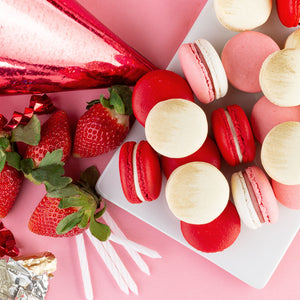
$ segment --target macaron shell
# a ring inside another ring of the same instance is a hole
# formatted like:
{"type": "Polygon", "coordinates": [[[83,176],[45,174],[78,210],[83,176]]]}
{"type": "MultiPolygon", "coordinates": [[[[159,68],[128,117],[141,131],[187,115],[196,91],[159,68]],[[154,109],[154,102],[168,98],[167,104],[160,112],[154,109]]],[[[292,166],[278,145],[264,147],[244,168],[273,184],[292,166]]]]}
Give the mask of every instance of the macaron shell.
{"type": "Polygon", "coordinates": [[[182,99],[170,99],[158,103],[151,109],[146,120],[145,127],[145,132],[146,138],[155,151],[162,155],[175,158],[185,157],[197,151],[202,145],[207,137],[208,125],[205,113],[196,103],[182,99]]]}
{"type": "Polygon", "coordinates": [[[192,91],[185,79],[179,75],[174,72],[167,70],[154,70],[146,74],[138,80],[133,90],[132,101],[132,107],[134,115],[138,121],[141,125],[145,126],[146,117],[153,106],[158,102],[173,98],[182,98],[187,100],[194,101],[194,96],[192,91]]]}
{"type": "Polygon", "coordinates": [[[272,6],[272,0],[230,0],[232,1],[224,0],[214,0],[214,6],[216,15],[220,23],[226,28],[233,31],[241,31],[250,30],[255,28],[265,23],[269,17],[271,12],[272,6]]]}
{"type": "Polygon", "coordinates": [[[300,4],[298,0],[276,0],[277,10],[279,18],[282,24],[286,26],[287,27],[294,27],[298,26],[300,17],[299,6],[300,4]]]}
{"type": "Polygon", "coordinates": [[[138,197],[136,193],[135,188],[133,172],[133,164],[132,160],[133,154],[133,150],[136,143],[137,142],[131,141],[130,142],[126,142],[121,146],[119,154],[119,172],[122,189],[125,196],[127,200],[131,203],[140,203],[142,202],[138,197]]]}
{"type": "Polygon", "coordinates": [[[273,103],[280,106],[287,107],[300,105],[300,66],[300,49],[292,48],[279,50],[267,57],[262,66],[260,71],[259,80],[263,94],[273,103]]]}
{"type": "Polygon", "coordinates": [[[138,176],[139,185],[143,196],[146,201],[152,201],[158,198],[160,194],[161,190],[162,182],[162,175],[159,158],[157,154],[150,145],[147,141],[140,141],[137,147],[136,156],[136,160],[138,176]]]}
{"type": "Polygon", "coordinates": [[[300,208],[300,184],[296,185],[285,185],[278,182],[274,180],[272,180],[272,185],[274,193],[278,201],[285,206],[291,209],[295,209],[299,210],[300,208]]]}
{"type": "Polygon", "coordinates": [[[186,241],[192,246],[198,250],[204,252],[208,253],[219,252],[224,250],[231,246],[236,240],[240,233],[241,229],[241,225],[240,218],[234,205],[229,201],[226,207],[222,213],[216,219],[211,222],[207,224],[197,225],[189,224],[182,221],[180,223],[182,233],[186,241]]]}
{"type": "Polygon", "coordinates": [[[289,121],[295,121],[300,122],[300,105],[291,107],[281,107],[272,103],[264,95],[256,102],[252,109],[250,120],[251,125],[253,133],[258,142],[262,144],[265,137],[270,130],[277,125],[289,121]],[[267,112],[267,116],[266,116],[264,112],[267,112]]]}
{"type": "Polygon", "coordinates": [[[221,55],[221,59],[229,82],[236,88],[242,91],[250,93],[256,93],[261,92],[261,89],[259,81],[259,77],[260,69],[265,59],[272,53],[280,49],[276,42],[270,37],[262,33],[254,31],[245,31],[236,35],[227,42],[224,47],[221,55]]]}
{"type": "Polygon", "coordinates": [[[291,122],[282,123],[276,126],[268,133],[263,142],[261,150],[261,161],[264,168],[268,175],[273,179],[283,184],[292,185],[300,184],[300,157],[299,153],[300,145],[300,122],[291,122]]]}
{"type": "Polygon", "coordinates": [[[163,172],[167,179],[175,169],[180,166],[186,163],[194,161],[201,161],[209,163],[220,169],[221,165],[221,159],[219,151],[214,141],[209,137],[207,137],[203,145],[197,151],[190,155],[182,158],[172,158],[164,156],[160,157],[161,164],[163,172]]]}
{"type": "Polygon", "coordinates": [[[215,95],[212,81],[211,80],[205,64],[199,56],[195,47],[194,43],[185,44],[181,45],[178,51],[179,60],[184,74],[195,95],[200,102],[207,104],[215,99],[215,95]]]}
{"type": "Polygon", "coordinates": [[[227,107],[227,110],[230,116],[236,132],[238,140],[244,163],[253,161],[255,157],[256,152],[256,148],[254,139],[250,124],[248,119],[245,113],[241,107],[237,105],[231,105],[227,107]]]}
{"type": "Polygon", "coordinates": [[[232,133],[223,108],[220,108],[213,111],[211,117],[211,121],[213,133],[217,144],[222,156],[229,165],[234,166],[240,163],[240,161],[236,149],[232,133]]]}
{"type": "Polygon", "coordinates": [[[287,37],[284,48],[300,48],[300,28],[294,31],[287,37]]]}
{"type": "Polygon", "coordinates": [[[255,166],[250,166],[245,171],[250,182],[255,195],[262,214],[266,223],[274,223],[278,220],[279,212],[277,201],[272,188],[271,184],[269,180],[265,174],[259,167],[255,166]]]}
{"type": "Polygon", "coordinates": [[[168,206],[170,210],[176,218],[190,224],[203,224],[211,222],[220,215],[227,205],[229,198],[229,185],[224,175],[215,167],[209,163],[201,162],[190,162],[179,167],[173,171],[167,182],[165,190],[165,194],[168,206]]]}

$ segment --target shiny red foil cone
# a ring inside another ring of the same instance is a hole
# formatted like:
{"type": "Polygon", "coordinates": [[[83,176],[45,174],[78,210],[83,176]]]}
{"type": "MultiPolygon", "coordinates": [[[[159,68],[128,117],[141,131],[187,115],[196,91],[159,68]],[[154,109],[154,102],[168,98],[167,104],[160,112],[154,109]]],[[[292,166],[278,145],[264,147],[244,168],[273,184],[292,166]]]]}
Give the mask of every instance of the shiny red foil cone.
{"type": "Polygon", "coordinates": [[[0,0],[0,38],[1,42],[0,53],[0,94],[37,93],[47,93],[68,90],[107,87],[116,84],[122,84],[133,85],[143,74],[157,68],[141,55],[125,43],[75,1],[71,0],[0,0]]]}

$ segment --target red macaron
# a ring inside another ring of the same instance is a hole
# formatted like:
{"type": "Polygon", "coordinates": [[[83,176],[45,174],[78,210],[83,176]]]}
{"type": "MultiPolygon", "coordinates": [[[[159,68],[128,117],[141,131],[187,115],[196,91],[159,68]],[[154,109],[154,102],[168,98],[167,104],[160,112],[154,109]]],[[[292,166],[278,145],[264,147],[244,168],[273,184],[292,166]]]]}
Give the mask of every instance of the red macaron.
{"type": "Polygon", "coordinates": [[[254,137],[250,125],[249,121],[245,113],[241,107],[235,104],[227,106],[226,110],[222,108],[217,109],[212,112],[211,120],[212,122],[212,128],[216,142],[223,157],[228,164],[232,166],[235,166],[239,164],[253,161],[255,157],[256,149],[254,137]]]}
{"type": "Polygon", "coordinates": [[[191,246],[200,251],[210,253],[223,251],[224,250],[233,244],[239,235],[241,230],[241,223],[240,218],[236,209],[230,200],[222,213],[215,219],[209,223],[198,225],[186,223],[182,221],[180,223],[181,227],[181,231],[185,239],[191,246]]]}
{"type": "Polygon", "coordinates": [[[158,154],[154,150],[147,141],[143,140],[139,142],[132,141],[126,142],[121,146],[119,156],[119,171],[122,189],[127,200],[132,203],[141,203],[145,201],[152,201],[158,198],[160,194],[162,182],[162,175],[159,158],[158,154]]]}
{"type": "Polygon", "coordinates": [[[134,115],[138,121],[141,125],[145,126],[146,117],[155,104],[161,101],[176,98],[186,99],[187,100],[194,101],[194,96],[192,91],[186,80],[179,75],[172,71],[166,70],[156,70],[147,73],[138,80],[133,90],[132,99],[132,107],[134,115]]]}
{"type": "Polygon", "coordinates": [[[164,174],[167,179],[175,169],[180,166],[187,163],[194,161],[200,161],[209,163],[213,165],[219,169],[221,168],[221,158],[220,153],[216,144],[212,138],[207,137],[205,141],[201,147],[197,151],[190,155],[182,158],[172,158],[164,156],[160,157],[162,169],[164,174]]]}
{"type": "Polygon", "coordinates": [[[281,22],[284,26],[289,27],[295,27],[299,25],[300,13],[300,1],[298,0],[276,0],[277,10],[278,15],[281,22]]]}

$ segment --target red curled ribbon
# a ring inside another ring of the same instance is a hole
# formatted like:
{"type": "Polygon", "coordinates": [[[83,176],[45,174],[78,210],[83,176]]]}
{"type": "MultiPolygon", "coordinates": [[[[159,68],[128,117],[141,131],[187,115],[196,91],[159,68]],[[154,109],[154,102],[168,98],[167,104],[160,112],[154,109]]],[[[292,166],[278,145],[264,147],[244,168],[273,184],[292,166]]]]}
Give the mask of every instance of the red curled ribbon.
{"type": "Polygon", "coordinates": [[[19,250],[16,246],[16,243],[13,235],[11,231],[4,227],[4,226],[1,220],[0,223],[0,257],[2,257],[6,255],[12,257],[18,256],[19,254],[19,250]]]}
{"type": "Polygon", "coordinates": [[[30,101],[29,107],[26,107],[23,114],[15,111],[13,114],[13,116],[9,122],[7,120],[4,116],[0,114],[0,126],[3,130],[10,131],[15,128],[19,125],[25,125],[29,122],[33,115],[34,114],[47,114],[51,113],[56,109],[51,100],[46,94],[42,95],[35,95],[31,96],[30,101]]]}

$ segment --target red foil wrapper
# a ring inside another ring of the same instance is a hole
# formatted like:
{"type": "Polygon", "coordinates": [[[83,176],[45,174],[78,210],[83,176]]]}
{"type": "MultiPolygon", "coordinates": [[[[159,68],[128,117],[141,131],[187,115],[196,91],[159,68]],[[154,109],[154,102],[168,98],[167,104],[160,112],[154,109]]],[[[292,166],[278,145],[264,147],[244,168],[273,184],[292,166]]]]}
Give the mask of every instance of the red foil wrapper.
{"type": "Polygon", "coordinates": [[[14,257],[18,255],[19,254],[19,250],[16,246],[16,243],[13,235],[11,231],[4,227],[3,223],[0,220],[0,257],[2,257],[6,255],[12,257],[14,257]]]}
{"type": "Polygon", "coordinates": [[[0,0],[0,37],[1,41],[0,54],[0,94],[37,93],[47,93],[68,90],[107,87],[116,84],[133,85],[144,73],[157,68],[120,39],[75,1],[71,0],[0,0]]]}

